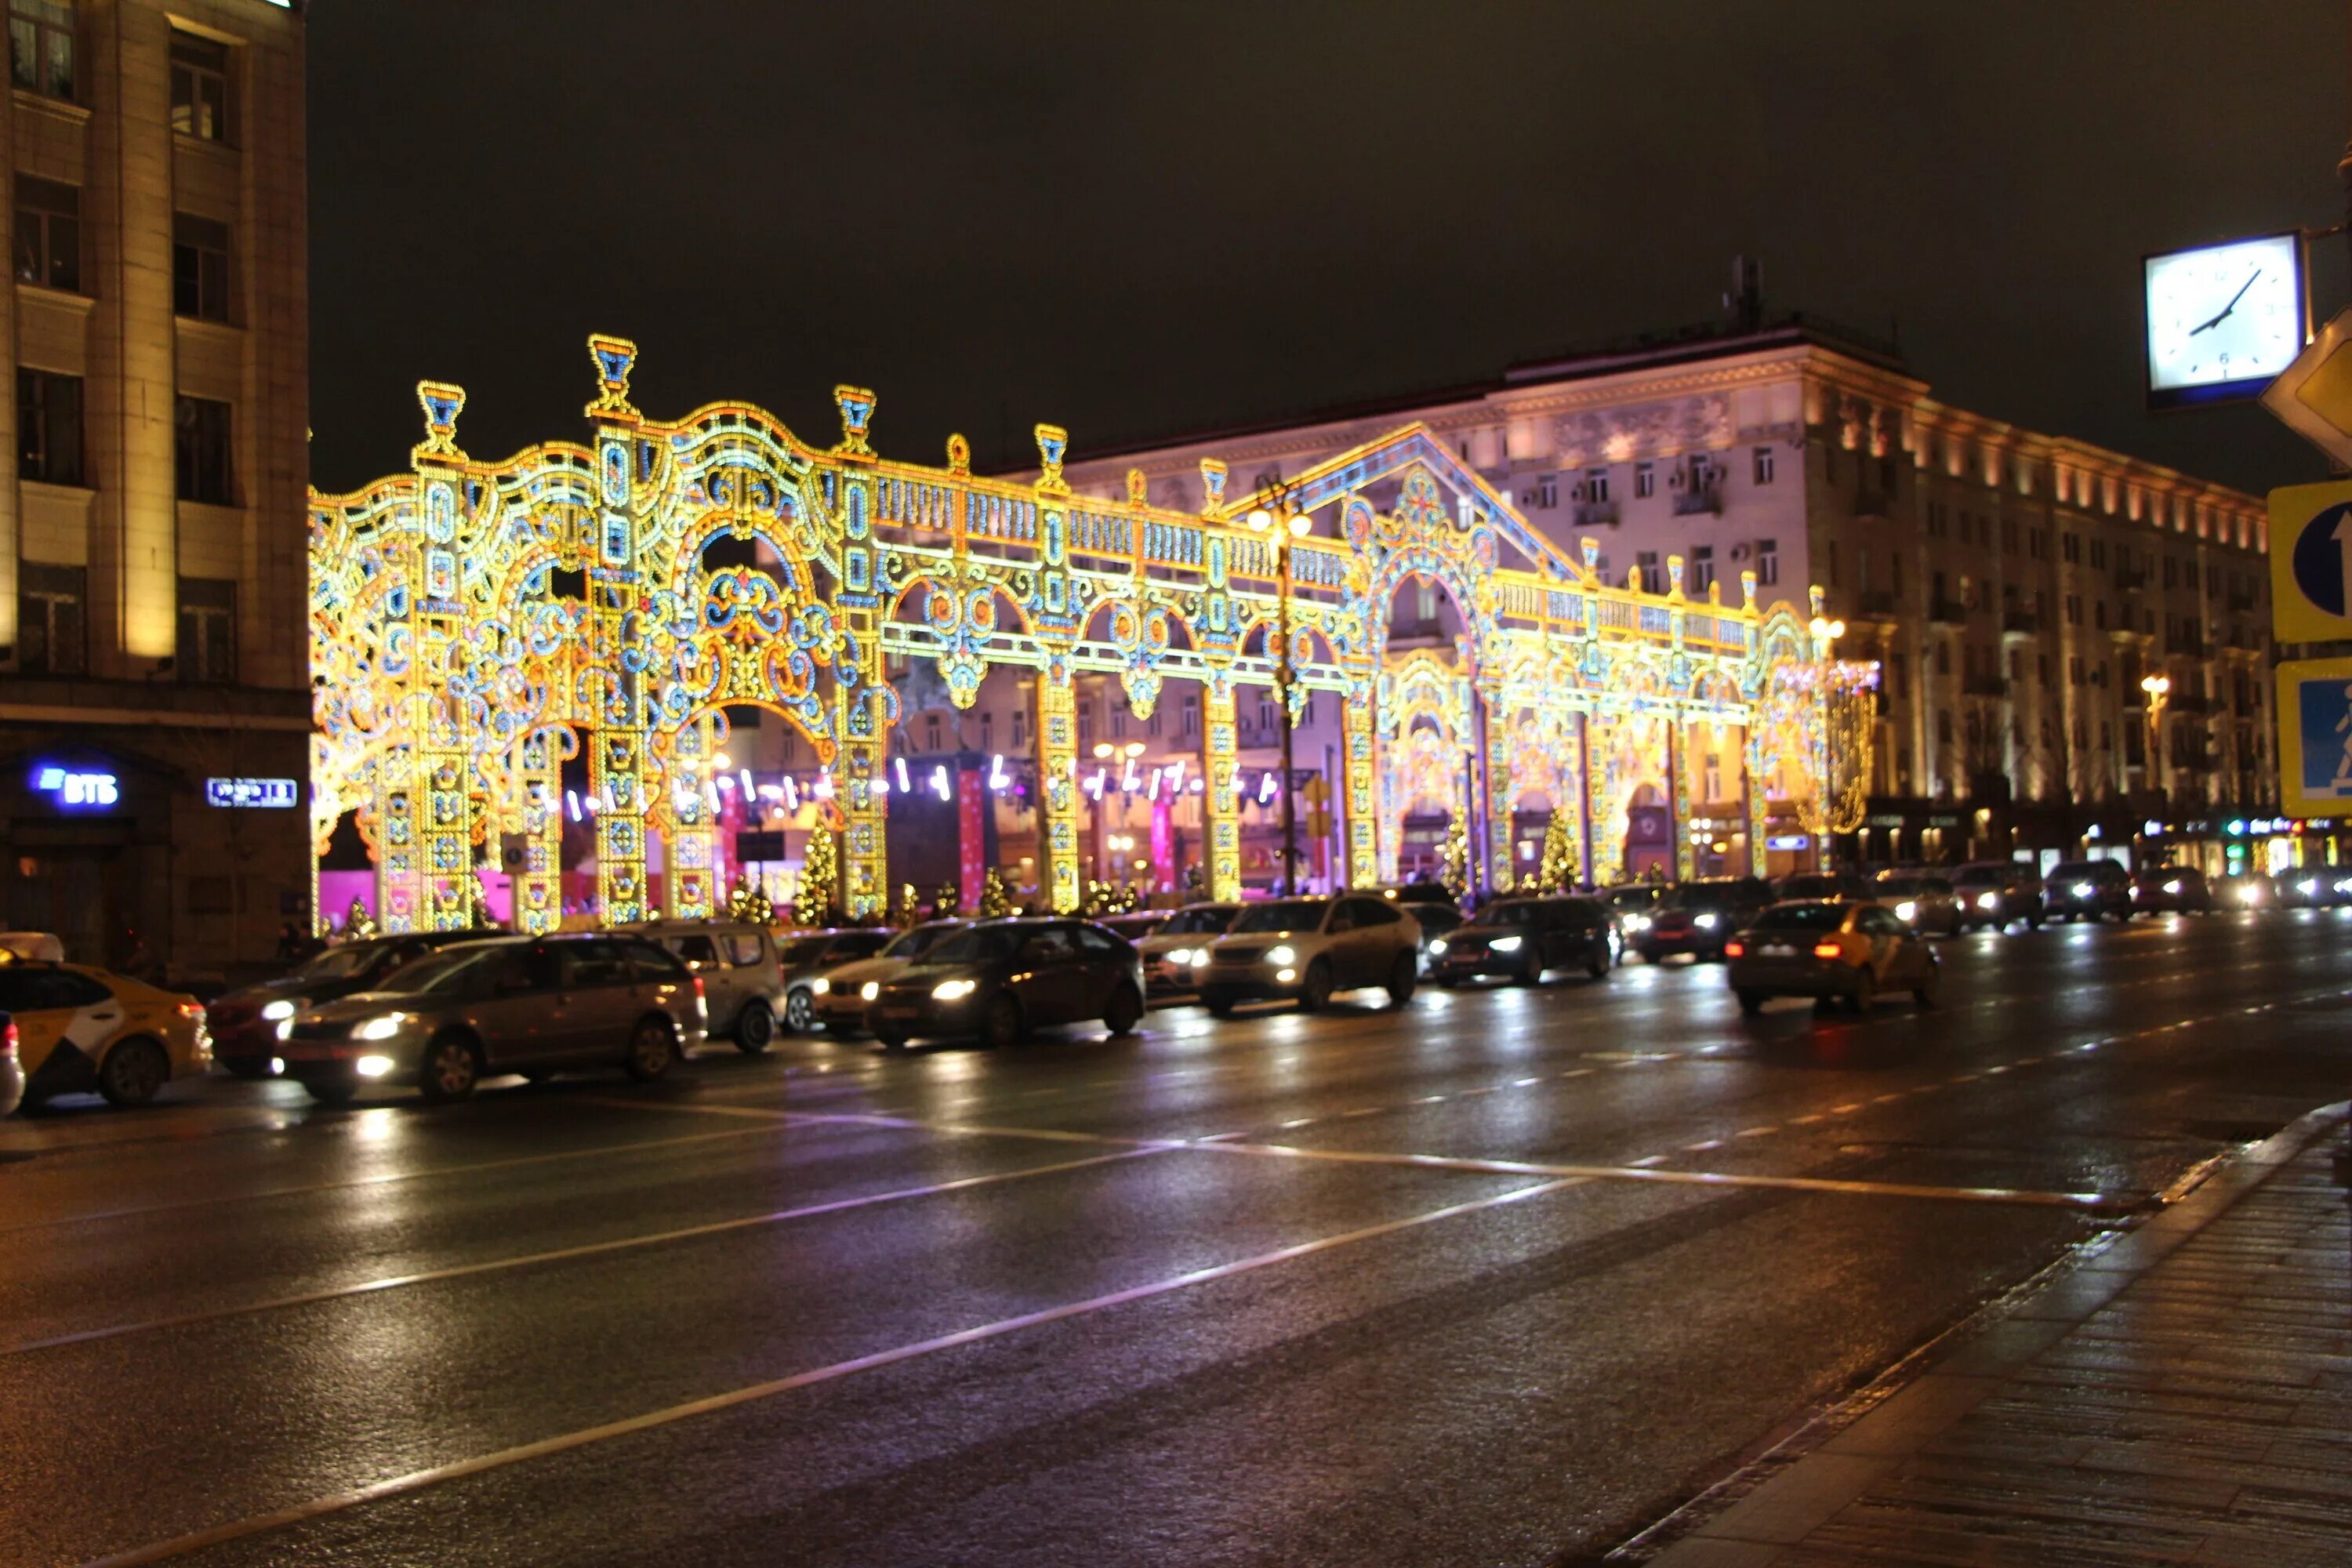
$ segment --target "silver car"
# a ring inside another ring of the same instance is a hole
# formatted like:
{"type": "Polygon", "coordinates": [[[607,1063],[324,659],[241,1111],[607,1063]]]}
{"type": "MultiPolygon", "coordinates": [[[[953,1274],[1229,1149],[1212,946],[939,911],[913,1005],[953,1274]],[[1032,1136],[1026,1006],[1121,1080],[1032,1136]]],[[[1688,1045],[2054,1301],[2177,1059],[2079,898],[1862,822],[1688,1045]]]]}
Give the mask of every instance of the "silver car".
{"type": "Polygon", "coordinates": [[[704,1038],[706,984],[665,946],[633,934],[563,933],[543,937],[506,937],[451,945],[388,976],[376,989],[320,1004],[282,1023],[279,1051],[287,1074],[323,1102],[343,1103],[368,1086],[413,1084],[430,1103],[467,1099],[484,1078],[514,1072],[534,1080],[568,1068],[617,1065],[640,1082],[659,1079],[704,1038]]]}
{"type": "Polygon", "coordinates": [[[775,940],[767,927],[748,921],[718,922],[679,920],[644,923],[625,929],[656,940],[684,961],[704,983],[711,1040],[728,1037],[747,1056],[764,1052],[772,1041],[785,1006],[785,986],[775,940]]]}

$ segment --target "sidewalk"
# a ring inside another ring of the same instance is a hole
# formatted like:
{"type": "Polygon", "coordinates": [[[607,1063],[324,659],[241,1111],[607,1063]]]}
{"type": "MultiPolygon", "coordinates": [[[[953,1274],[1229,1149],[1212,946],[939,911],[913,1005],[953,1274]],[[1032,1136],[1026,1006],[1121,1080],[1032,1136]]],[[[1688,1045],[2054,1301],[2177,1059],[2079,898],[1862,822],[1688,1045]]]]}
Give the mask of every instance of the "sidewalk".
{"type": "Polygon", "coordinates": [[[2352,1562],[2352,1219],[2331,1163],[2345,1131],[2344,1106],[2312,1114],[2226,1165],[2185,1198],[2100,1251],[2053,1272],[2034,1291],[1990,1310],[1941,1345],[1928,1369],[1832,1436],[1780,1462],[1769,1456],[1723,1489],[1746,1493],[1650,1559],[1652,1568],[1885,1568],[1896,1564],[2075,1568],[2338,1568],[2352,1562]]]}

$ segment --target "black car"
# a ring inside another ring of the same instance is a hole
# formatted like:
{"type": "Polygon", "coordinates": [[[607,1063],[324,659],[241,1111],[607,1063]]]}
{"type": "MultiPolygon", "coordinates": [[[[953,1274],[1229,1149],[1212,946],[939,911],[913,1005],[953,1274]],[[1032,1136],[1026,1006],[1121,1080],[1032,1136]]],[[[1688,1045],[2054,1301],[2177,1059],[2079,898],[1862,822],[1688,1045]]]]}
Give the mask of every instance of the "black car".
{"type": "Polygon", "coordinates": [[[1652,910],[1648,928],[1641,932],[1634,944],[1644,959],[1655,963],[1676,953],[1689,953],[1696,961],[1721,960],[1725,941],[1774,900],[1769,887],[1762,879],[1751,877],[1700,879],[1669,886],[1652,910]]]}
{"type": "Polygon", "coordinates": [[[977,1038],[992,1047],[1014,1044],[1034,1027],[1099,1018],[1114,1037],[1130,1033],[1143,1016],[1145,993],[1140,961],[1133,946],[1095,922],[1067,918],[1034,918],[977,924],[941,942],[883,984],[866,1013],[867,1026],[886,1049],[898,1049],[914,1038],[977,1038]]]}
{"type": "Polygon", "coordinates": [[[478,940],[504,933],[481,930],[406,933],[344,942],[324,949],[287,973],[221,994],[206,1006],[206,1027],[213,1043],[215,1059],[236,1076],[258,1079],[268,1075],[278,1053],[280,1026],[311,1005],[373,989],[393,973],[449,943],[478,940]]]}
{"type": "Polygon", "coordinates": [[[1777,898],[1786,901],[1830,900],[1870,900],[1876,896],[1869,878],[1857,872],[1813,871],[1792,873],[1781,878],[1776,888],[1777,898]]]}
{"type": "Polygon", "coordinates": [[[1576,896],[1509,897],[1492,904],[1462,927],[1429,943],[1430,973],[1439,985],[1450,987],[1477,976],[1503,975],[1520,984],[1534,984],[1551,968],[1581,968],[1595,980],[1606,977],[1622,945],[1613,913],[1600,899],[1576,896]]]}
{"type": "Polygon", "coordinates": [[[2124,867],[2111,859],[2063,862],[2053,868],[2044,880],[2046,910],[2051,919],[2098,921],[2110,916],[2119,921],[2127,921],[2133,910],[2133,883],[2124,867]]]}

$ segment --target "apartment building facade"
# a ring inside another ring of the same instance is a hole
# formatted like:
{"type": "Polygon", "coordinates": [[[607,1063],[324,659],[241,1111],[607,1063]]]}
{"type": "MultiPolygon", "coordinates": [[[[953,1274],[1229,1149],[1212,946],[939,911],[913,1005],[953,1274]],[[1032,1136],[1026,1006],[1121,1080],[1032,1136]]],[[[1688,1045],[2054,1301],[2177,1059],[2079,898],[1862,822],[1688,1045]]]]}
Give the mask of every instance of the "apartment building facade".
{"type": "MultiPolygon", "coordinates": [[[[1082,494],[1119,495],[1136,468],[1163,505],[1197,507],[1200,458],[1223,458],[1237,494],[1415,420],[1424,423],[1571,553],[1591,539],[1602,576],[1663,593],[1677,559],[1685,593],[1738,599],[1741,573],[1754,572],[1761,601],[1806,606],[1809,585],[1822,590],[1822,614],[1845,625],[1838,653],[1883,664],[1867,819],[1843,852],[1874,861],[2076,850],[2140,838],[2154,819],[2169,848],[2224,837],[2223,823],[2274,807],[2265,519],[2258,498],[2078,441],[2035,433],[1942,404],[1889,346],[1795,318],[1693,331],[1673,340],[1518,365],[1492,384],[1268,427],[1223,431],[1141,449],[1073,456],[1065,475],[1082,494]],[[2141,685],[2154,675],[2170,683],[2159,707],[2141,685]]],[[[1455,613],[1433,584],[1399,595],[1391,637],[1443,637],[1455,613]]],[[[1701,821],[1739,822],[1739,768],[1699,792],[1701,821]]],[[[1302,769],[1338,736],[1301,734],[1302,769]]]]}
{"type": "Polygon", "coordinates": [[[12,198],[0,207],[16,268],[11,309],[0,317],[16,374],[0,382],[20,436],[15,482],[0,485],[0,912],[11,926],[58,931],[76,958],[154,961],[176,975],[209,975],[268,954],[283,921],[300,921],[307,877],[309,688],[307,619],[307,294],[303,19],[297,5],[252,0],[7,0],[12,101],[0,133],[12,198]]]}

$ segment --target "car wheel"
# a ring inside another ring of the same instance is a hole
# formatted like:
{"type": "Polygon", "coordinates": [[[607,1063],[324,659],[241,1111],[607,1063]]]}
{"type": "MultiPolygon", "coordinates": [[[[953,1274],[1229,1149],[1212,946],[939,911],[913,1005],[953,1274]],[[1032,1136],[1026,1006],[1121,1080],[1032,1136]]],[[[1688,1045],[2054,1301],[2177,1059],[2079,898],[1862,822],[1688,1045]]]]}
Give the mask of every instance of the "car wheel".
{"type": "Polygon", "coordinates": [[[118,1107],[140,1106],[150,1102],[171,1076],[171,1063],[163,1047],[152,1039],[137,1037],[119,1042],[104,1056],[100,1068],[100,1091],[108,1102],[118,1107]]]}
{"type": "Polygon", "coordinates": [[[1416,987],[1418,973],[1414,954],[1409,951],[1399,954],[1392,964],[1386,988],[1391,1005],[1401,1007],[1409,1002],[1416,987]]]}
{"type": "Polygon", "coordinates": [[[327,1106],[341,1106],[349,1104],[355,1097],[359,1087],[356,1079],[349,1077],[305,1079],[302,1086],[314,1101],[327,1106]]]}
{"type": "Polygon", "coordinates": [[[1232,997],[1215,994],[1203,994],[1201,998],[1202,1004],[1212,1016],[1218,1019],[1230,1019],[1235,1012],[1236,1003],[1232,997]]]}
{"type": "Polygon", "coordinates": [[[755,996],[747,1002],[735,1025],[734,1038],[739,1050],[745,1055],[759,1055],[768,1050],[775,1034],[774,1016],[765,998],[755,996]]]}
{"type": "Polygon", "coordinates": [[[1759,1014],[1763,1009],[1766,998],[1763,993],[1752,990],[1742,990],[1737,993],[1737,998],[1743,1015],[1753,1016],[1759,1014]]]}
{"type": "Polygon", "coordinates": [[[877,1030],[875,1037],[885,1052],[898,1052],[903,1050],[908,1043],[908,1036],[890,1030],[877,1030]]]}
{"type": "Polygon", "coordinates": [[[1530,954],[1512,977],[1513,984],[1521,986],[1531,986],[1538,984],[1543,970],[1539,955],[1530,954]]]}
{"type": "Polygon", "coordinates": [[[1592,980],[1605,979],[1612,967],[1610,946],[1605,940],[1595,945],[1594,950],[1588,959],[1587,967],[1588,973],[1592,980]]]}
{"type": "Polygon", "coordinates": [[[1451,991],[1458,988],[1460,983],[1458,977],[1445,974],[1439,974],[1431,976],[1432,983],[1440,988],[1451,991]]]}
{"type": "Polygon", "coordinates": [[[1309,964],[1303,980],[1297,1005],[1300,1011],[1309,1014],[1319,1011],[1328,1004],[1332,989],[1331,968],[1327,959],[1318,958],[1309,964]]]}
{"type": "Polygon", "coordinates": [[[1922,1009],[1933,1008],[1936,1005],[1940,981],[1940,964],[1930,964],[1924,977],[1913,989],[1912,993],[1916,1005],[1922,1009]]]}
{"type": "Polygon", "coordinates": [[[1866,967],[1858,971],[1856,978],[1850,991],[1848,1000],[1853,1011],[1860,1013],[1867,1011],[1874,1003],[1877,990],[1874,973],[1866,967]]]}
{"type": "Polygon", "coordinates": [[[448,1104],[465,1100],[473,1093],[480,1077],[481,1063],[471,1043],[460,1035],[440,1036],[427,1046],[420,1064],[419,1087],[424,1099],[430,1104],[448,1104]]]}
{"type": "Polygon", "coordinates": [[[785,1026],[793,1033],[804,1034],[812,1031],[815,1024],[813,996],[805,987],[794,987],[787,993],[784,1013],[785,1026]]]}
{"type": "Polygon", "coordinates": [[[623,1066],[630,1077],[639,1082],[652,1082],[667,1075],[679,1056],[676,1034],[667,1019],[650,1016],[641,1020],[632,1032],[623,1066]]]}
{"type": "Polygon", "coordinates": [[[1024,1023],[1019,1005],[1011,995],[1000,994],[991,1003],[985,1017],[983,1037],[986,1045],[993,1048],[1008,1047],[1019,1043],[1024,1032],[1024,1023]]]}
{"type": "Polygon", "coordinates": [[[2044,922],[2044,917],[2037,912],[2025,917],[2028,925],[2030,930],[2038,931],[2042,926],[2044,922]]]}
{"type": "Polygon", "coordinates": [[[1144,1012],[1144,1005],[1131,986],[1123,984],[1113,994],[1102,1021],[1112,1037],[1126,1037],[1134,1031],[1144,1012]]]}
{"type": "Polygon", "coordinates": [[[235,1077],[249,1080],[262,1079],[270,1077],[270,1058],[228,1057],[216,1058],[221,1066],[235,1077]]]}

